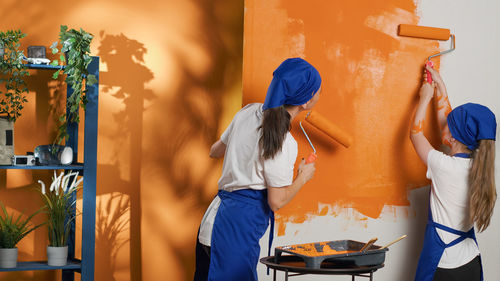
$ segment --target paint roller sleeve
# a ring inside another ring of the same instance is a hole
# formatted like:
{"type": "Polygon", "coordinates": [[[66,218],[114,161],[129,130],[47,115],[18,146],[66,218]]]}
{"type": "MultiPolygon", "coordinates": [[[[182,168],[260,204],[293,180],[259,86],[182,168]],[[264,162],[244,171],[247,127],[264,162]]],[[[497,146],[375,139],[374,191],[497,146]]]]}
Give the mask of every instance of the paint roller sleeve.
{"type": "Polygon", "coordinates": [[[431,27],[411,25],[405,24],[400,24],[398,27],[398,35],[401,36],[414,37],[428,39],[444,40],[445,41],[450,38],[450,30],[448,29],[431,27]]]}
{"type": "Polygon", "coordinates": [[[316,112],[312,111],[308,113],[305,119],[310,124],[326,134],[347,148],[351,145],[352,141],[352,137],[337,126],[329,121],[324,117],[316,112]]]}

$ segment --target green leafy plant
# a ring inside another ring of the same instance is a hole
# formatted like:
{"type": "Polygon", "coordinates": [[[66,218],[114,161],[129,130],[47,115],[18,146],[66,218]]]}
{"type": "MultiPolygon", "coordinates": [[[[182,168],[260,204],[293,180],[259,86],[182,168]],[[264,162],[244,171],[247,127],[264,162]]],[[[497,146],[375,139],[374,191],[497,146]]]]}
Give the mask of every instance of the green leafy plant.
{"type": "Polygon", "coordinates": [[[45,224],[44,223],[34,226],[30,224],[31,219],[36,215],[43,211],[43,209],[38,210],[28,217],[23,219],[23,214],[21,214],[16,218],[8,213],[3,203],[0,202],[0,206],[4,215],[0,215],[0,248],[15,248],[18,242],[22,239],[27,235],[36,229],[45,224]]]}
{"type": "Polygon", "coordinates": [[[78,180],[78,172],[71,172],[65,175],[62,171],[58,177],[54,171],[54,177],[51,185],[48,191],[45,190],[45,185],[42,181],[38,181],[41,185],[42,198],[45,204],[48,216],[48,220],[47,224],[48,228],[49,246],[56,247],[65,247],[67,244],[72,222],[76,219],[76,195],[74,198],[73,193],[80,189],[80,185],[83,180],[83,177],[78,180]]]}
{"type": "Polygon", "coordinates": [[[24,53],[19,50],[20,45],[19,41],[26,35],[19,30],[10,30],[5,32],[0,32],[0,46],[3,46],[4,50],[3,57],[0,58],[0,83],[6,87],[0,91],[0,114],[6,115],[10,121],[15,121],[21,116],[21,112],[24,106],[22,105],[27,101],[25,93],[29,93],[24,78],[25,77],[30,75],[23,63],[24,53]]]}
{"type": "Polygon", "coordinates": [[[62,141],[68,138],[67,128],[68,122],[79,122],[79,117],[78,112],[80,105],[84,110],[87,102],[86,96],[87,88],[97,82],[96,76],[89,74],[87,69],[92,60],[90,53],[90,45],[94,35],[87,32],[82,29],[78,30],[72,29],[68,30],[68,26],[62,25],[60,29],[59,38],[59,42],[54,42],[50,47],[53,54],[59,54],[59,59],[51,62],[51,65],[65,65],[64,71],[62,68],[58,70],[52,75],[56,80],[62,71],[66,75],[65,82],[72,87],[73,92],[68,98],[67,103],[69,110],[69,117],[64,112],[59,118],[60,123],[54,144],[60,145],[62,141]],[[57,49],[60,44],[61,49],[57,49]]]}

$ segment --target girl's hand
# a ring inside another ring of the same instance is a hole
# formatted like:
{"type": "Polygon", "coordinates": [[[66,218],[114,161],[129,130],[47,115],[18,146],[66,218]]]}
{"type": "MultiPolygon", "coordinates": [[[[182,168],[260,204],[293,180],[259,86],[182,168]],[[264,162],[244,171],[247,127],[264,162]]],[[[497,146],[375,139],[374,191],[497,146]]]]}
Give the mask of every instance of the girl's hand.
{"type": "Polygon", "coordinates": [[[438,84],[443,84],[443,81],[438,71],[431,67],[427,65],[425,67],[424,76],[425,78],[425,73],[429,72],[431,75],[433,82],[437,83],[438,84]]]}
{"type": "Polygon", "coordinates": [[[434,94],[434,82],[431,84],[427,83],[424,79],[424,82],[421,87],[419,93],[421,101],[422,100],[428,99],[428,100],[432,99],[432,98],[434,94]]]}
{"type": "Polygon", "coordinates": [[[309,181],[313,176],[315,172],[315,162],[314,162],[307,164],[306,164],[304,159],[303,158],[301,162],[299,165],[298,172],[298,176],[300,176],[303,178],[304,182],[305,183],[309,181]]]}

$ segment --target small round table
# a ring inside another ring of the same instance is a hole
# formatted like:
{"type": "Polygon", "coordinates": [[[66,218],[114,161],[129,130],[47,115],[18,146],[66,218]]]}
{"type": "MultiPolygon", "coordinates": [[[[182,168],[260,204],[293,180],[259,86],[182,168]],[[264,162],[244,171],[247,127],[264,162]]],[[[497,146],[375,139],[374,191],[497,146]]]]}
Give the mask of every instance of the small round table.
{"type": "Polygon", "coordinates": [[[373,273],[385,265],[381,264],[372,266],[339,266],[332,263],[326,262],[323,263],[321,268],[306,268],[304,262],[300,257],[292,255],[288,256],[281,256],[279,264],[275,262],[275,257],[271,256],[265,257],[260,259],[260,262],[264,264],[269,268],[273,269],[273,281],[276,281],[276,271],[285,271],[285,281],[288,281],[288,277],[310,274],[323,275],[352,275],[352,281],[354,281],[356,276],[369,278],[370,281],[373,281],[373,273]]]}

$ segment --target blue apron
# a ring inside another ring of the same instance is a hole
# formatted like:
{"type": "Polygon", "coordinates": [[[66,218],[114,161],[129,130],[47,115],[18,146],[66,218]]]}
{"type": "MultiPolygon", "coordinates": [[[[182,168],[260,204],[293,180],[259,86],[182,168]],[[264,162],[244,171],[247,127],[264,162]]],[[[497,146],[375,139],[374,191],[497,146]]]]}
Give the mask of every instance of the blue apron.
{"type": "MultiPolygon", "coordinates": [[[[440,260],[445,249],[459,243],[467,238],[471,238],[477,243],[473,226],[468,232],[459,231],[435,222],[432,219],[432,214],[429,206],[428,219],[426,228],[423,248],[421,253],[416,272],[415,281],[432,281],[440,260]],[[447,244],[442,241],[435,228],[438,228],[453,234],[459,235],[459,237],[447,244]]],[[[481,267],[481,281],[483,280],[483,273],[481,267]]]]}
{"type": "Polygon", "coordinates": [[[241,281],[257,281],[257,275],[256,268],[260,253],[259,239],[264,235],[271,219],[271,224],[269,244],[269,254],[274,230],[274,215],[268,204],[267,195],[267,190],[257,190],[245,189],[232,192],[228,192],[223,190],[219,190],[218,195],[221,201],[214,223],[212,234],[210,259],[210,263],[208,275],[208,280],[219,281],[232,281],[236,280],[241,281]]]}

